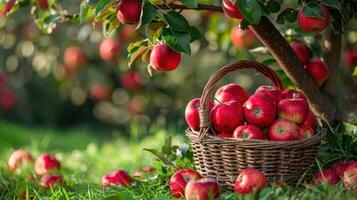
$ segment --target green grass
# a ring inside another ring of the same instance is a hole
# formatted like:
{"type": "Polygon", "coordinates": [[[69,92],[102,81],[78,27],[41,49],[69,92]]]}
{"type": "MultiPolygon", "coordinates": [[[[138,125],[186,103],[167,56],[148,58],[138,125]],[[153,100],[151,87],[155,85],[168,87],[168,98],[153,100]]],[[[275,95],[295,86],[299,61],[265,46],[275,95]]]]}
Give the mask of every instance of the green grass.
{"type": "MultiPolygon", "coordinates": [[[[170,135],[174,136],[173,143],[178,144],[186,141],[181,132],[173,128],[168,131],[155,127],[148,128],[150,135],[139,139],[131,139],[116,131],[109,133],[102,133],[84,128],[72,130],[66,130],[34,128],[28,128],[6,123],[0,123],[0,199],[19,199],[20,192],[27,191],[37,199],[121,199],[125,200],[136,199],[171,199],[167,184],[171,171],[167,172],[165,168],[149,153],[142,148],[160,149],[164,142],[166,137],[170,135]],[[36,182],[30,182],[26,180],[31,167],[10,175],[7,169],[7,160],[12,151],[18,148],[25,148],[35,156],[45,152],[50,152],[55,154],[62,164],[61,172],[65,180],[65,184],[46,190],[39,187],[36,182]],[[109,171],[120,168],[124,169],[132,174],[138,167],[150,165],[157,167],[158,175],[151,179],[137,181],[131,186],[127,188],[121,188],[113,186],[106,188],[100,188],[100,179],[102,175],[109,171]]],[[[269,187],[257,193],[246,196],[242,196],[229,192],[224,192],[220,199],[322,199],[326,200],[347,199],[356,199],[357,193],[344,189],[342,185],[334,187],[326,185],[315,187],[304,186],[296,187],[269,187]]],[[[132,133],[124,135],[140,135],[140,128],[133,128],[132,133]]]]}

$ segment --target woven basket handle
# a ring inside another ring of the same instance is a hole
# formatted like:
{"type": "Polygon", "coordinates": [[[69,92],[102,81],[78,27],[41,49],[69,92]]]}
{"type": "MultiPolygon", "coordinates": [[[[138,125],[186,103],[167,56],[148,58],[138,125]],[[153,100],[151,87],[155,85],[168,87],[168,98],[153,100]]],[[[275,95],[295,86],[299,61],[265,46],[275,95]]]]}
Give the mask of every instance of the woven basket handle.
{"type": "Polygon", "coordinates": [[[200,128],[201,126],[200,134],[200,138],[205,137],[208,129],[212,128],[211,120],[210,115],[210,111],[208,108],[208,103],[211,96],[213,90],[217,82],[227,74],[227,73],[241,69],[253,69],[261,73],[271,81],[277,88],[282,90],[283,86],[280,80],[274,71],[268,67],[258,62],[250,61],[243,60],[243,61],[236,62],[225,66],[219,70],[213,75],[210,78],[204,88],[201,96],[200,107],[201,108],[199,113],[200,117],[200,128]]]}

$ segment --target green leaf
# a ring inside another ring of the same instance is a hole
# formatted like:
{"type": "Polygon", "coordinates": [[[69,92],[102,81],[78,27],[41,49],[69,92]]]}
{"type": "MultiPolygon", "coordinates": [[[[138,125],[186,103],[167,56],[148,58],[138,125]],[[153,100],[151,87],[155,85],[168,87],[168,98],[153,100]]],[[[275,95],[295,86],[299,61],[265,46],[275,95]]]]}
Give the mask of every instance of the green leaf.
{"type": "Polygon", "coordinates": [[[164,28],[162,32],[162,37],[165,42],[166,43],[174,50],[178,52],[183,52],[189,55],[191,54],[190,44],[191,38],[191,37],[190,33],[186,33],[178,32],[174,30],[166,28],[164,28]]]}
{"type": "Polygon", "coordinates": [[[100,0],[100,1],[97,5],[95,10],[95,14],[96,16],[99,15],[102,10],[108,6],[111,1],[112,0],[100,0]]]}
{"type": "Polygon", "coordinates": [[[197,40],[201,40],[202,39],[202,35],[198,28],[197,28],[194,26],[190,26],[190,35],[191,37],[190,42],[193,42],[197,40]]]}
{"type": "Polygon", "coordinates": [[[257,0],[238,0],[238,5],[242,14],[246,20],[247,19],[250,23],[256,24],[259,23],[262,16],[262,10],[257,0]]]}
{"type": "Polygon", "coordinates": [[[166,138],[165,141],[164,145],[162,147],[162,153],[167,154],[171,154],[172,152],[172,137],[170,136],[166,138]]]}
{"type": "Polygon", "coordinates": [[[92,7],[95,7],[98,3],[100,0],[87,0],[88,5],[92,7]]]}
{"type": "Polygon", "coordinates": [[[94,12],[95,10],[93,8],[89,7],[87,2],[83,1],[80,6],[80,11],[79,15],[80,23],[84,23],[85,22],[94,16],[94,12]]]}
{"type": "Polygon", "coordinates": [[[186,6],[192,8],[197,8],[198,6],[198,0],[180,0],[181,3],[186,6]]]}
{"type": "Polygon", "coordinates": [[[322,19],[324,18],[324,16],[319,6],[320,5],[309,5],[303,8],[303,14],[307,16],[315,18],[322,19]]]}
{"type": "Polygon", "coordinates": [[[355,66],[353,71],[352,76],[357,76],[357,66],[355,66]]]}
{"type": "Polygon", "coordinates": [[[127,58],[129,67],[131,67],[131,66],[136,59],[148,49],[147,44],[148,40],[146,39],[144,39],[130,44],[127,49],[128,51],[128,56],[127,58]]]}
{"type": "Polygon", "coordinates": [[[150,2],[146,1],[145,1],[142,8],[141,16],[139,24],[137,25],[137,29],[138,28],[144,25],[148,24],[153,20],[155,19],[157,15],[157,11],[156,9],[150,2]]]}
{"type": "Polygon", "coordinates": [[[266,6],[269,11],[269,12],[274,13],[278,12],[279,11],[281,7],[279,3],[277,1],[271,0],[271,2],[270,0],[266,6]]]}
{"type": "Polygon", "coordinates": [[[189,24],[185,18],[180,14],[174,11],[169,11],[169,12],[164,14],[164,18],[166,22],[167,22],[171,29],[172,29],[179,32],[188,32],[190,31],[190,27],[189,24]]]}
{"type": "Polygon", "coordinates": [[[119,22],[116,17],[116,15],[111,15],[110,17],[103,22],[103,32],[105,36],[108,36],[110,34],[119,27],[119,22]]]}
{"type": "Polygon", "coordinates": [[[279,13],[278,18],[277,16],[276,22],[280,24],[284,24],[286,20],[287,21],[291,23],[295,22],[297,18],[297,14],[296,10],[295,10],[291,8],[288,8],[279,13]]]}

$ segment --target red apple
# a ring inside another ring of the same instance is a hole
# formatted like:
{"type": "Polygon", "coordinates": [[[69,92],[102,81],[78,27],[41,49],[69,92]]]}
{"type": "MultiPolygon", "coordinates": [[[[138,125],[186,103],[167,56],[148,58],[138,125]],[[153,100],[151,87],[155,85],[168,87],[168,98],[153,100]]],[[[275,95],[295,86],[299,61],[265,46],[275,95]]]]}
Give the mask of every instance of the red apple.
{"type": "Polygon", "coordinates": [[[117,10],[117,17],[119,21],[123,24],[136,24],[140,21],[141,11],[141,0],[121,0],[118,5],[117,10]]]}
{"type": "Polygon", "coordinates": [[[230,83],[232,84],[228,84],[221,87],[217,90],[214,97],[216,101],[218,104],[227,102],[233,100],[240,102],[242,104],[246,103],[245,102],[249,97],[249,93],[240,86],[241,85],[230,83]]]}
{"type": "Polygon", "coordinates": [[[48,0],[38,0],[38,4],[41,9],[48,9],[49,7],[48,0]]]}
{"type": "Polygon", "coordinates": [[[335,163],[331,166],[331,169],[335,172],[338,177],[342,179],[344,173],[348,166],[348,164],[344,163],[346,162],[340,161],[335,163]]]}
{"type": "Polygon", "coordinates": [[[40,180],[39,185],[45,188],[49,188],[54,186],[58,184],[61,184],[63,181],[63,177],[61,175],[53,174],[45,174],[41,176],[40,180]]]}
{"type": "Polygon", "coordinates": [[[226,15],[227,16],[231,18],[242,19],[243,19],[243,17],[240,10],[238,6],[238,1],[236,1],[234,5],[233,5],[231,0],[223,0],[222,5],[223,10],[226,15]]]}
{"type": "Polygon", "coordinates": [[[211,112],[211,120],[214,128],[219,131],[224,132],[233,132],[236,127],[244,123],[244,116],[242,106],[242,104],[237,101],[230,101],[225,103],[216,105],[213,108],[211,112]]]}
{"type": "Polygon", "coordinates": [[[307,100],[306,96],[301,92],[297,90],[293,89],[284,89],[281,93],[282,100],[283,99],[302,99],[307,100]]]}
{"type": "Polygon", "coordinates": [[[115,61],[117,60],[119,55],[120,47],[119,43],[113,39],[106,39],[101,42],[99,49],[100,56],[103,60],[108,61],[115,61]]]}
{"type": "Polygon", "coordinates": [[[18,103],[18,102],[14,93],[13,92],[13,91],[6,87],[2,88],[0,88],[0,109],[3,109],[5,111],[11,111],[17,107],[18,103]]]}
{"type": "Polygon", "coordinates": [[[286,119],[298,124],[303,123],[306,118],[309,112],[309,106],[306,100],[302,99],[284,99],[279,102],[278,107],[278,116],[283,119],[286,119]]]}
{"type": "Polygon", "coordinates": [[[259,94],[254,94],[247,100],[243,106],[245,119],[250,124],[255,125],[259,127],[266,127],[270,125],[274,122],[276,115],[276,105],[274,99],[267,95],[261,94],[257,93],[259,94]]]}
{"type": "Polygon", "coordinates": [[[135,178],[136,177],[140,177],[144,175],[143,174],[147,173],[151,173],[157,170],[155,169],[157,168],[150,166],[146,166],[140,169],[137,169],[134,173],[135,178]]]}
{"type": "Polygon", "coordinates": [[[312,137],[314,134],[314,130],[309,126],[304,125],[300,125],[299,130],[300,135],[300,139],[303,139],[312,137]]]}
{"type": "Polygon", "coordinates": [[[185,194],[185,188],[188,182],[192,180],[197,180],[202,178],[202,177],[199,173],[194,170],[190,169],[181,169],[172,175],[169,182],[169,186],[171,193],[174,198],[183,198],[185,194]]]}
{"type": "Polygon", "coordinates": [[[181,58],[181,54],[173,50],[166,44],[162,43],[163,44],[158,44],[154,46],[150,55],[150,64],[155,70],[162,71],[170,71],[174,70],[179,66],[181,58]]]}
{"type": "Polygon", "coordinates": [[[64,57],[64,63],[66,67],[72,71],[75,71],[77,68],[82,67],[86,64],[87,60],[85,53],[78,47],[74,46],[71,46],[65,50],[64,57]]]}
{"type": "MultiPolygon", "coordinates": [[[[194,98],[196,99],[192,99],[187,105],[185,111],[185,118],[187,123],[191,129],[195,130],[199,130],[200,128],[199,109],[200,111],[200,98],[194,98]]],[[[210,111],[211,109],[212,111],[213,105],[210,101],[208,105],[210,111]]]]}
{"type": "Polygon", "coordinates": [[[336,174],[332,169],[325,169],[320,172],[317,172],[314,177],[316,183],[328,183],[332,185],[336,185],[339,181],[340,180],[338,176],[336,174]]]}
{"type": "Polygon", "coordinates": [[[101,186],[104,187],[111,185],[114,185],[126,187],[130,185],[132,183],[132,179],[131,178],[126,171],[122,170],[116,170],[111,172],[110,172],[105,175],[101,178],[101,186]]]}
{"type": "Polygon", "coordinates": [[[90,86],[90,94],[91,98],[95,101],[101,101],[109,99],[111,96],[111,91],[108,86],[105,85],[101,83],[95,83],[90,86]]]}
{"type": "Polygon", "coordinates": [[[275,87],[271,86],[260,86],[260,88],[259,86],[255,92],[256,93],[264,94],[269,96],[275,100],[275,102],[277,106],[281,99],[281,90],[275,87]]]}
{"type": "Polygon", "coordinates": [[[7,78],[5,74],[0,72],[0,89],[4,88],[7,84],[7,78]]]}
{"type": "Polygon", "coordinates": [[[21,149],[14,151],[10,156],[8,162],[8,167],[10,171],[10,172],[14,172],[16,169],[21,168],[24,164],[29,163],[33,164],[34,160],[32,156],[28,151],[21,149]]]}
{"type": "Polygon", "coordinates": [[[10,12],[13,7],[15,4],[15,0],[9,0],[4,6],[0,12],[0,17],[3,16],[4,16],[9,12],[10,12]]]}
{"type": "Polygon", "coordinates": [[[60,163],[56,158],[54,155],[48,154],[44,154],[42,155],[36,159],[34,167],[35,167],[35,170],[36,174],[41,175],[46,174],[59,169],[60,167],[60,163]]]}
{"type": "Polygon", "coordinates": [[[309,61],[310,51],[308,47],[304,42],[295,40],[290,42],[290,45],[296,54],[297,56],[303,64],[305,64],[309,61]]]}
{"type": "Polygon", "coordinates": [[[319,32],[325,29],[328,25],[330,21],[330,15],[329,11],[326,6],[322,5],[324,4],[319,4],[320,9],[323,15],[323,17],[322,18],[312,17],[308,16],[303,13],[303,9],[300,9],[298,12],[297,20],[298,20],[299,27],[303,30],[307,32],[319,32]]]}
{"type": "Polygon", "coordinates": [[[209,200],[218,198],[220,193],[218,184],[215,180],[209,179],[202,179],[198,180],[192,180],[187,183],[185,190],[185,199],[188,200],[209,200]]]}
{"type": "Polygon", "coordinates": [[[267,179],[263,173],[253,168],[248,168],[241,170],[238,176],[234,185],[234,191],[241,194],[249,194],[253,192],[255,190],[259,190],[267,186],[268,182],[267,183],[267,179]]]}
{"type": "Polygon", "coordinates": [[[120,82],[123,87],[129,89],[135,90],[139,89],[143,87],[143,78],[139,71],[132,71],[121,75],[120,78],[120,82]]]}
{"type": "Polygon", "coordinates": [[[357,66],[357,50],[349,49],[351,50],[346,50],[344,53],[344,61],[346,65],[352,68],[355,68],[353,67],[357,66]]]}
{"type": "Polygon", "coordinates": [[[232,133],[228,133],[222,132],[220,134],[219,132],[216,136],[220,138],[232,138],[233,137],[232,133]]]}
{"type": "Polygon", "coordinates": [[[308,126],[312,128],[316,128],[315,127],[317,123],[316,117],[314,115],[310,110],[306,117],[303,123],[301,124],[308,126]]]}
{"type": "Polygon", "coordinates": [[[263,133],[261,129],[253,125],[242,125],[240,126],[239,126],[234,130],[233,135],[234,138],[251,139],[265,139],[264,133],[263,133]]]}
{"type": "Polygon", "coordinates": [[[357,189],[357,162],[351,163],[353,164],[348,165],[344,173],[343,178],[343,183],[345,187],[350,189],[355,190],[357,189]]]}
{"type": "Polygon", "coordinates": [[[299,131],[299,127],[294,123],[288,120],[284,119],[278,119],[269,127],[268,132],[268,136],[269,140],[278,141],[285,141],[298,140],[300,136],[299,131]]]}
{"type": "Polygon", "coordinates": [[[231,31],[231,41],[234,46],[240,48],[251,48],[257,41],[257,40],[253,32],[249,29],[243,30],[238,27],[239,26],[234,26],[231,31]]]}
{"type": "Polygon", "coordinates": [[[329,75],[329,69],[326,63],[318,59],[314,59],[316,60],[312,60],[305,65],[306,68],[311,75],[314,79],[317,85],[320,86],[328,79],[329,75]]]}

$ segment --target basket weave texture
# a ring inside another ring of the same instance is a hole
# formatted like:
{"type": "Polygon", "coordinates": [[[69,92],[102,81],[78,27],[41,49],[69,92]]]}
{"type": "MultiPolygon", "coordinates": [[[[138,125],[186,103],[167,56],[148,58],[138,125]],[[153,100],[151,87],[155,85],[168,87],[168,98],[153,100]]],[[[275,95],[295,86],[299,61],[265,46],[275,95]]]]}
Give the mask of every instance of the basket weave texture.
{"type": "Polygon", "coordinates": [[[326,135],[326,130],[320,127],[317,128],[313,137],[301,140],[281,142],[275,141],[249,139],[223,138],[214,137],[215,131],[212,126],[210,118],[210,112],[207,105],[210,99],[214,87],[219,80],[228,73],[234,71],[241,69],[253,69],[261,73],[266,77],[279,89],[283,89],[282,83],[274,71],[260,63],[249,61],[240,61],[228,65],[222,68],[213,75],[205,86],[201,97],[200,108],[200,130],[196,131],[189,129],[186,130],[186,135],[189,139],[193,150],[196,168],[204,177],[217,180],[221,187],[229,190],[233,190],[233,186],[240,170],[248,167],[252,167],[259,170],[264,173],[269,180],[282,180],[289,184],[295,184],[301,179],[303,179],[310,169],[317,154],[321,140],[326,135]]]}

